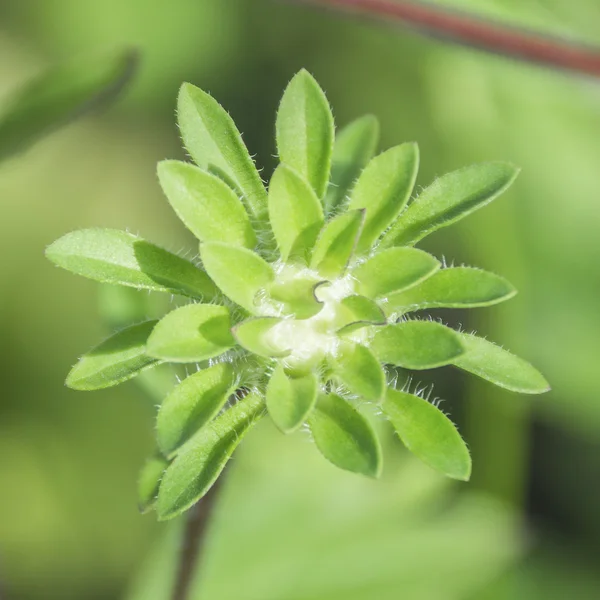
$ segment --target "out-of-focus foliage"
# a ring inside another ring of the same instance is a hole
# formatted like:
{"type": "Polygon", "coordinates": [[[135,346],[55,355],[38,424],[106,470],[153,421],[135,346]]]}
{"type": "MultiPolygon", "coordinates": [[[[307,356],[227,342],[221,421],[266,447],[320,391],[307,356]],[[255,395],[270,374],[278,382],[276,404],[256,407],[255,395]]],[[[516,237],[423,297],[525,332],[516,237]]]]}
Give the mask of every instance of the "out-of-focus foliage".
{"type": "MultiPolygon", "coordinates": [[[[100,225],[131,230],[177,252],[193,238],[182,240],[182,231],[154,179],[156,162],[179,152],[172,99],[183,79],[210,90],[232,112],[252,153],[275,154],[272,117],[279,93],[294,72],[306,66],[326,88],[340,127],[367,111],[380,117],[384,148],[401,140],[418,140],[422,155],[419,189],[437,175],[482,160],[510,160],[523,168],[517,184],[502,200],[464,223],[429,238],[431,251],[451,248],[457,263],[475,264],[508,277],[520,294],[505,306],[488,308],[467,324],[532,360],[552,380],[553,391],[523,410],[505,393],[461,375],[443,382],[453,414],[462,414],[460,425],[477,460],[472,486],[515,499],[527,498],[529,554],[495,581],[507,562],[493,552],[507,528],[495,529],[499,512],[473,509],[469,496],[457,506],[465,507],[458,518],[442,505],[437,513],[423,504],[418,518],[403,510],[417,495],[415,480],[386,473],[398,488],[371,501],[358,487],[331,479],[331,469],[314,483],[326,486],[309,504],[300,493],[317,471],[285,470],[285,464],[305,463],[312,448],[298,433],[301,461],[281,454],[281,471],[264,474],[274,490],[253,484],[255,469],[266,468],[256,456],[294,452],[274,431],[262,450],[259,435],[246,439],[217,515],[206,556],[206,593],[224,594],[246,582],[250,592],[272,579],[273,589],[312,592],[320,584],[308,577],[319,558],[341,559],[347,546],[365,540],[365,552],[353,546],[362,559],[319,571],[323,583],[328,571],[347,573],[370,557],[373,575],[365,591],[357,571],[355,599],[384,597],[390,580],[374,567],[387,564],[379,551],[399,557],[392,563],[395,572],[410,564],[413,584],[404,577],[407,598],[445,600],[444,591],[419,589],[435,564],[448,568],[449,589],[461,600],[595,599],[599,595],[600,407],[595,366],[600,355],[599,250],[597,238],[600,84],[421,38],[403,30],[338,17],[276,0],[175,0],[150,10],[141,2],[51,0],[37,3],[8,0],[0,8],[0,92],[7,92],[49,63],[73,55],[85,56],[103,47],[140,44],[146,52],[138,86],[122,103],[100,118],[78,123],[0,168],[0,582],[9,599],[119,599],[157,532],[152,517],[140,517],[133,482],[150,447],[155,402],[132,385],[83,397],[61,385],[65,369],[82,348],[90,347],[108,332],[99,326],[94,301],[99,287],[49,267],[42,254],[46,245],[66,230],[100,225]],[[488,563],[476,587],[454,562],[456,541],[482,531],[474,557],[488,563]],[[376,532],[378,501],[412,530],[396,529],[389,546],[368,540],[376,532]],[[348,542],[328,525],[338,517],[358,515],[369,520],[348,542]],[[300,504],[301,526],[294,533],[285,504],[300,504]],[[447,531],[445,550],[437,554],[436,537],[447,531]],[[309,540],[301,529],[316,525],[309,540]]],[[[468,3],[481,11],[489,6],[516,22],[580,35],[599,43],[600,9],[596,0],[468,3]]],[[[162,370],[160,384],[167,390],[174,376],[162,370]]],[[[144,317],[155,317],[154,296],[144,317]]]]}

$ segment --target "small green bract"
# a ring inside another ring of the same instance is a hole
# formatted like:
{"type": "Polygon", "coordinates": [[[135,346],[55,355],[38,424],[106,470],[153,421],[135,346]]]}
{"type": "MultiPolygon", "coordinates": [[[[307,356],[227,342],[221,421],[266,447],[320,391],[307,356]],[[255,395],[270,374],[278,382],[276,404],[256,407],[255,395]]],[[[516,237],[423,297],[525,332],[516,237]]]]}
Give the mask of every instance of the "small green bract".
{"type": "Polygon", "coordinates": [[[514,392],[537,394],[550,389],[542,375],[526,362],[486,340],[413,315],[422,309],[489,306],[512,297],[516,291],[504,278],[472,267],[444,267],[437,258],[412,246],[422,238],[484,206],[510,186],[518,172],[514,165],[498,162],[473,165],[442,177],[411,200],[419,163],[418,145],[408,142],[374,156],[379,133],[377,119],[364,116],[336,133],[331,110],[322,89],[304,69],[288,84],[277,115],[276,140],[281,163],[274,172],[267,191],[231,117],[210,95],[187,83],[181,87],[177,117],[185,145],[196,165],[170,160],[158,164],[159,181],[170,203],[187,228],[199,239],[199,262],[188,261],[128,233],[96,229],[70,233],[47,248],[47,256],[57,265],[97,281],[183,296],[191,300],[156,322],[137,323],[115,334],[83,357],[68,374],[67,385],[87,391],[112,386],[164,362],[197,364],[200,371],[182,381],[164,400],[157,417],[157,447],[163,458],[154,458],[143,472],[140,502],[145,509],[154,506],[161,520],[172,518],[189,508],[210,489],[244,435],[267,413],[285,435],[306,427],[323,456],[340,468],[376,478],[382,470],[381,445],[363,407],[370,402],[389,421],[406,447],[430,466],[455,479],[469,480],[471,469],[470,453],[454,425],[437,407],[406,389],[395,390],[398,369],[421,370],[452,365],[514,392]]]}

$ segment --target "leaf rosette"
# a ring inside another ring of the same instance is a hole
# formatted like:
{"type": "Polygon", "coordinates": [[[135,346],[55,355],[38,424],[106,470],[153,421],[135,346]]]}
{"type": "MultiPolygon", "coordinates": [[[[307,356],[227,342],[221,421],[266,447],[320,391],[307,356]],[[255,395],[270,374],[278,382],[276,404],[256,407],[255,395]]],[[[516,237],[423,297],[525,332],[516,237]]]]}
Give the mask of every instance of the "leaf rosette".
{"type": "Polygon", "coordinates": [[[489,341],[417,315],[424,309],[485,307],[511,298],[516,292],[506,280],[492,273],[468,267],[445,268],[437,258],[413,246],[425,236],[485,206],[510,186],[518,172],[514,165],[498,162],[477,164],[441,177],[412,200],[419,160],[418,145],[408,142],[375,155],[380,127],[374,117],[362,117],[336,133],[332,113],[322,89],[305,70],[293,77],[283,96],[276,119],[276,140],[280,161],[266,189],[231,117],[210,95],[187,83],[181,87],[177,116],[185,145],[196,165],[170,160],[158,164],[159,181],[169,202],[186,227],[198,238],[200,262],[195,264],[128,233],[96,229],[69,233],[47,248],[47,256],[59,266],[97,281],[183,296],[191,300],[157,321],[131,324],[82,357],[69,374],[67,384],[77,389],[97,389],[116,385],[162,363],[197,363],[199,371],[180,382],[164,400],[157,415],[157,455],[147,464],[141,480],[140,505],[156,508],[160,519],[169,519],[188,509],[211,488],[244,435],[266,414],[284,434],[307,428],[321,454],[339,468],[377,478],[382,471],[382,450],[364,404],[375,404],[409,450],[432,467],[453,478],[468,481],[472,463],[467,447],[451,420],[431,402],[393,386],[395,368],[418,370],[454,366],[514,392],[536,394],[550,389],[544,377],[528,363],[489,341]]]}

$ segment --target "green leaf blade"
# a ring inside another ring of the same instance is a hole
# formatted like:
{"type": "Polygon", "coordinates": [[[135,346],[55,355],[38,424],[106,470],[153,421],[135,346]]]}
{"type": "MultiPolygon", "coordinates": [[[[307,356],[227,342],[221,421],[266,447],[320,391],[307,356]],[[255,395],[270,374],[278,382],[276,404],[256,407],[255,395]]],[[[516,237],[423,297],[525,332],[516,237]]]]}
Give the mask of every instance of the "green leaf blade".
{"type": "Polygon", "coordinates": [[[160,485],[156,507],[159,519],[163,521],[176,517],[194,504],[206,494],[218,478],[235,449],[253,425],[264,413],[265,407],[264,400],[259,394],[249,394],[220,416],[208,427],[201,430],[189,441],[166,471],[160,485]]]}
{"type": "Polygon", "coordinates": [[[373,299],[386,297],[390,294],[407,289],[427,279],[440,269],[441,265],[437,259],[424,251],[413,248],[399,247],[397,248],[389,248],[377,253],[354,269],[351,276],[356,279],[358,293],[373,299]]]}
{"type": "Polygon", "coordinates": [[[376,478],[380,476],[382,465],[382,454],[379,441],[369,422],[352,406],[346,400],[335,394],[325,395],[321,393],[315,408],[309,418],[309,424],[316,445],[325,458],[335,465],[342,469],[376,478]]]}
{"type": "Polygon", "coordinates": [[[334,374],[347,388],[350,392],[359,396],[368,401],[379,402],[383,396],[386,383],[385,373],[379,361],[371,351],[363,345],[345,342],[341,346],[332,362],[334,374]]]}
{"type": "Polygon", "coordinates": [[[170,456],[179,448],[194,434],[213,419],[219,412],[235,389],[236,376],[232,364],[223,362],[195,373],[186,378],[172,390],[162,403],[157,416],[157,442],[162,453],[166,456],[170,456]]]}
{"type": "Polygon", "coordinates": [[[352,122],[340,130],[336,135],[333,149],[330,181],[324,201],[324,205],[329,213],[344,202],[345,197],[349,193],[363,169],[375,153],[379,140],[380,131],[378,119],[372,115],[365,115],[352,122]]]}
{"type": "Polygon", "coordinates": [[[364,327],[372,324],[377,325],[383,325],[387,322],[385,315],[377,303],[369,298],[358,295],[350,295],[343,299],[339,304],[337,325],[339,335],[345,335],[364,327]]]}
{"type": "Polygon", "coordinates": [[[328,183],[334,139],[334,123],[330,107],[323,91],[313,77],[304,69],[295,75],[285,90],[277,115],[276,124],[276,141],[280,160],[294,169],[312,186],[318,198],[323,197],[328,183]]]}
{"type": "Polygon", "coordinates": [[[274,317],[259,317],[249,319],[240,323],[233,328],[233,334],[238,344],[250,352],[259,356],[272,358],[277,357],[284,357],[290,354],[290,349],[277,347],[271,341],[269,334],[271,330],[282,322],[282,319],[274,317]]]}
{"type": "Polygon", "coordinates": [[[300,377],[289,377],[285,372],[283,367],[280,363],[276,368],[269,381],[266,394],[266,403],[269,414],[276,425],[282,432],[288,434],[294,432],[304,423],[314,407],[317,400],[319,383],[315,374],[310,373],[300,377]]]}
{"type": "Polygon", "coordinates": [[[497,275],[480,269],[469,267],[451,267],[440,270],[417,285],[406,290],[389,295],[384,310],[388,315],[398,311],[402,313],[429,308],[469,308],[490,306],[509,299],[516,295],[517,291],[507,280],[497,275]]]}
{"type": "Polygon", "coordinates": [[[404,444],[410,451],[431,467],[454,479],[468,482],[471,474],[471,458],[465,443],[453,423],[436,407],[420,397],[392,389],[388,389],[385,401],[382,406],[384,412],[404,444]]]}
{"type": "Polygon", "coordinates": [[[271,180],[268,195],[270,221],[282,259],[286,261],[291,258],[299,258],[302,262],[306,262],[307,257],[315,242],[324,221],[323,210],[320,202],[310,185],[292,169],[282,163],[276,170],[271,180]]]}
{"type": "Polygon", "coordinates": [[[482,378],[498,386],[517,393],[536,394],[544,393],[550,390],[550,386],[541,373],[526,361],[510,353],[499,346],[475,335],[462,333],[461,338],[466,350],[465,354],[457,358],[453,363],[458,367],[482,378]]]}
{"type": "Polygon", "coordinates": [[[146,349],[147,341],[157,321],[148,321],[128,327],[116,333],[84,355],[71,370],[66,381],[67,386],[76,390],[96,390],[114,386],[134,377],[143,370],[159,364],[157,358],[148,355],[146,349]]]}
{"type": "Polygon", "coordinates": [[[235,342],[230,332],[230,316],[227,308],[219,305],[201,304],[190,304],[173,310],[160,320],[149,337],[147,345],[147,352],[152,356],[171,362],[198,362],[219,356],[231,348],[235,342]]]}
{"type": "Polygon", "coordinates": [[[419,151],[416,143],[406,143],[388,150],[371,160],[359,177],[352,192],[348,209],[366,209],[366,217],[363,229],[357,247],[357,253],[367,253],[375,242],[401,212],[410,198],[416,180],[419,163],[419,151]]]}
{"type": "Polygon", "coordinates": [[[155,455],[147,460],[141,469],[138,481],[138,505],[139,509],[142,514],[149,512],[154,508],[161,480],[164,472],[169,465],[169,461],[161,455],[155,455]]]}
{"type": "Polygon", "coordinates": [[[257,309],[257,294],[268,287],[274,281],[274,273],[271,265],[253,252],[247,249],[219,242],[205,242],[200,245],[200,252],[202,261],[207,273],[224,294],[234,302],[251,313],[255,313],[257,309]]]}
{"type": "Polygon", "coordinates": [[[407,321],[396,324],[378,328],[371,341],[370,346],[377,358],[382,362],[409,369],[419,370],[435,368],[455,363],[456,359],[465,353],[465,349],[459,334],[453,330],[439,323],[430,321],[407,321]]]}
{"type": "Polygon", "coordinates": [[[509,187],[514,181],[519,171],[514,165],[501,162],[491,162],[472,165],[442,176],[422,192],[401,215],[382,239],[382,247],[405,245],[413,245],[425,236],[442,227],[450,225],[492,201],[509,187]]]}
{"type": "Polygon", "coordinates": [[[104,283],[123,285],[136,288],[184,295],[205,300],[214,299],[218,294],[217,288],[205,273],[186,260],[127,232],[110,229],[86,229],[72,232],[58,239],[46,249],[46,257],[56,265],[76,274],[104,283]]]}
{"type": "Polygon", "coordinates": [[[158,164],[158,175],[161,186],[175,212],[190,231],[201,241],[221,241],[250,248],[256,246],[256,236],[252,228],[248,214],[238,196],[219,178],[193,165],[173,160],[166,160],[158,164]]]}

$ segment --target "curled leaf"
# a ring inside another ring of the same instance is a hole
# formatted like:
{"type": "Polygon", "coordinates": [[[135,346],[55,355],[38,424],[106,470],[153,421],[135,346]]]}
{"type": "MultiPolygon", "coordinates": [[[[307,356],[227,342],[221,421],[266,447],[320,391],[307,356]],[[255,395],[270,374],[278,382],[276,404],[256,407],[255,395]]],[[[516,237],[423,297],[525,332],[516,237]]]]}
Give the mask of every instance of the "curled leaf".
{"type": "Polygon", "coordinates": [[[246,320],[235,326],[232,330],[236,340],[242,347],[254,354],[265,357],[283,357],[290,354],[290,348],[280,348],[272,342],[272,336],[268,335],[271,330],[282,322],[282,319],[273,317],[259,317],[246,320]]]}

